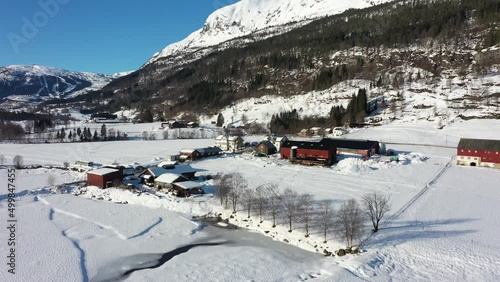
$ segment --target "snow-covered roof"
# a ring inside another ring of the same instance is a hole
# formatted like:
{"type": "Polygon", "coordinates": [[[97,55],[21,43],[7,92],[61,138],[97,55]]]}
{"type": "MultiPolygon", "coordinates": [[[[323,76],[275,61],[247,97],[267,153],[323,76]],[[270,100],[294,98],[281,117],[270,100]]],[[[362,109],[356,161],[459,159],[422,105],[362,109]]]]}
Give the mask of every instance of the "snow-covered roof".
{"type": "Polygon", "coordinates": [[[148,172],[149,170],[153,176],[156,177],[157,177],[163,174],[168,173],[168,170],[165,169],[161,167],[150,167],[152,168],[148,168],[148,172]]]}
{"type": "Polygon", "coordinates": [[[227,140],[230,141],[235,141],[239,139],[240,138],[242,137],[238,136],[230,136],[224,135],[220,135],[216,137],[217,142],[218,141],[223,141],[221,140],[225,141],[227,140]]]}
{"type": "Polygon", "coordinates": [[[113,173],[119,172],[120,171],[116,169],[106,168],[100,168],[102,169],[93,170],[88,172],[88,174],[99,175],[101,176],[113,173]]]}
{"type": "Polygon", "coordinates": [[[157,178],[156,178],[155,182],[159,182],[171,184],[172,183],[180,178],[181,179],[185,180],[187,179],[183,176],[178,174],[170,173],[166,173],[164,174],[163,174],[157,178]]]}
{"type": "Polygon", "coordinates": [[[156,166],[160,167],[167,166],[172,166],[177,164],[177,162],[175,161],[163,161],[156,166]]]}
{"type": "Polygon", "coordinates": [[[197,182],[191,181],[182,181],[184,182],[180,182],[174,183],[174,185],[184,189],[190,189],[203,187],[203,184],[197,182]]]}
{"type": "Polygon", "coordinates": [[[194,149],[183,149],[179,152],[181,153],[185,153],[190,154],[194,152],[196,150],[194,149]]]}

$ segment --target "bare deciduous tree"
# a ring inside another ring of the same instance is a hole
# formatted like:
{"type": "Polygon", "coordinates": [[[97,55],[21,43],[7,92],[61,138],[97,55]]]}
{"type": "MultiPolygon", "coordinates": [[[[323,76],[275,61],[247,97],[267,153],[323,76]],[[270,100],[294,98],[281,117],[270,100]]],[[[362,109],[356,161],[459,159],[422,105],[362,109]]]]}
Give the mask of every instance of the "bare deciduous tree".
{"type": "Polygon", "coordinates": [[[313,199],[313,196],[310,194],[301,194],[298,200],[299,202],[300,221],[304,224],[305,233],[306,231],[305,237],[309,237],[309,233],[311,220],[314,213],[314,209],[315,207],[313,199]]]}
{"type": "Polygon", "coordinates": [[[221,205],[223,205],[227,210],[228,206],[229,197],[228,197],[230,189],[230,175],[218,174],[214,179],[216,190],[216,195],[219,197],[221,205]]]}
{"type": "Polygon", "coordinates": [[[282,204],[284,215],[286,219],[289,226],[289,232],[292,232],[293,228],[293,223],[297,216],[299,211],[299,197],[298,193],[288,188],[284,190],[282,197],[282,204]]]}
{"type": "Polygon", "coordinates": [[[273,223],[272,227],[276,227],[276,223],[277,217],[279,213],[282,199],[282,194],[277,184],[271,184],[267,186],[266,187],[268,192],[267,192],[269,197],[268,200],[268,209],[269,213],[272,217],[273,223]]]}
{"type": "Polygon", "coordinates": [[[47,180],[47,184],[51,187],[53,187],[55,185],[56,179],[54,175],[52,174],[48,176],[47,180]]]}
{"type": "Polygon", "coordinates": [[[230,190],[228,195],[231,201],[232,207],[232,212],[235,213],[237,212],[237,208],[238,202],[240,198],[245,192],[246,188],[247,190],[248,185],[246,180],[240,173],[236,172],[237,173],[232,173],[230,179],[231,179],[230,184],[230,190]]]}
{"type": "Polygon", "coordinates": [[[23,167],[24,161],[23,156],[20,155],[16,155],[13,159],[13,164],[16,169],[21,169],[23,167]]]}
{"type": "Polygon", "coordinates": [[[261,185],[255,189],[254,198],[254,204],[255,204],[254,208],[256,211],[259,217],[259,222],[261,223],[263,222],[263,218],[266,211],[269,195],[269,191],[267,187],[266,187],[268,184],[264,185],[261,185]]]}
{"type": "Polygon", "coordinates": [[[335,219],[334,217],[335,213],[334,209],[332,205],[332,200],[324,200],[318,203],[318,205],[317,222],[323,234],[324,238],[324,243],[328,242],[327,241],[327,236],[329,231],[334,227],[335,219]]]}
{"type": "Polygon", "coordinates": [[[365,211],[372,222],[373,226],[373,232],[377,232],[379,229],[379,224],[382,219],[385,215],[390,209],[390,196],[385,194],[381,194],[380,192],[374,192],[363,195],[363,203],[365,211]]]}
{"type": "Polygon", "coordinates": [[[255,204],[255,190],[251,189],[245,189],[242,196],[242,203],[244,207],[244,208],[247,212],[247,217],[250,218],[252,210],[255,204]]]}
{"type": "Polygon", "coordinates": [[[355,239],[359,238],[362,232],[363,222],[362,210],[356,200],[350,199],[341,206],[337,213],[337,231],[339,236],[347,242],[347,248],[351,248],[355,239]]]}

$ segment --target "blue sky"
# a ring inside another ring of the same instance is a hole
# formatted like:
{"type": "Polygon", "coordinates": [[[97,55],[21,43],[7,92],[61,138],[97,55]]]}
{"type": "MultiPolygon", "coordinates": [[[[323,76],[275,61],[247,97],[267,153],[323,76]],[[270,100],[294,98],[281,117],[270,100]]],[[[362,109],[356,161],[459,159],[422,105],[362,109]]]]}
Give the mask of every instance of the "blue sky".
{"type": "Polygon", "coordinates": [[[6,0],[0,2],[0,66],[19,64],[31,65],[36,64],[63,68],[68,70],[83,71],[111,74],[117,72],[137,69],[154,54],[169,44],[181,40],[194,31],[202,27],[209,14],[221,7],[237,2],[237,0],[184,0],[180,1],[162,0],[6,0]]]}

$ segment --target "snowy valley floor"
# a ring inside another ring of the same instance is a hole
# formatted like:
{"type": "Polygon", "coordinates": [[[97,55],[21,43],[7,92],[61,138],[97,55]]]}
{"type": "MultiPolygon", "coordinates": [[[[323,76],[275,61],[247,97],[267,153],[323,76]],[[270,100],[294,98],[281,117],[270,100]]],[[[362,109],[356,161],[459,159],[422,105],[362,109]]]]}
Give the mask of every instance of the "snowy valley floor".
{"type": "MultiPolygon", "coordinates": [[[[144,193],[140,195],[118,189],[100,190],[89,188],[84,195],[54,194],[40,188],[46,186],[48,174],[56,174],[57,184],[84,179],[84,174],[52,169],[23,170],[17,171],[17,258],[16,275],[9,274],[5,265],[0,270],[0,281],[144,281],[344,281],[500,281],[500,221],[497,216],[500,209],[500,170],[454,166],[455,149],[429,146],[389,145],[401,155],[400,164],[369,162],[348,159],[331,168],[296,166],[274,158],[261,159],[243,155],[208,159],[190,164],[199,172],[241,171],[252,188],[267,182],[279,182],[281,187],[314,194],[316,200],[333,199],[338,204],[349,198],[359,199],[365,192],[374,190],[390,194],[392,198],[392,209],[381,230],[366,241],[363,254],[357,256],[327,257],[314,252],[314,240],[321,241],[317,233],[307,242],[300,239],[300,232],[287,233],[281,225],[265,236],[270,227],[265,224],[258,228],[253,222],[232,222],[249,226],[255,231],[226,229],[191,220],[191,216],[220,210],[216,199],[208,196],[185,200],[144,193]],[[207,242],[221,244],[212,246],[198,246],[176,256],[170,253],[180,246],[207,242]],[[162,258],[173,257],[156,266],[162,258]],[[140,269],[126,275],[127,270],[140,269]],[[286,238],[291,244],[282,243],[286,238]],[[125,201],[129,204],[114,203],[125,201]]],[[[148,162],[157,157],[176,153],[180,148],[213,145],[213,140],[173,140],[77,144],[23,145],[0,144],[0,150],[8,159],[18,153],[24,155],[27,164],[60,164],[64,161],[73,161],[84,158],[105,164],[117,160],[125,164],[137,161],[148,162]]],[[[442,134],[459,134],[463,132],[476,132],[477,137],[500,139],[500,123],[490,121],[482,127],[475,121],[461,124],[443,133],[424,126],[398,126],[397,131],[387,127],[356,131],[353,136],[378,140],[388,132],[394,132],[391,138],[399,143],[438,144],[445,139],[442,134]],[[412,140],[405,139],[411,133],[412,140]]],[[[0,220],[4,225],[7,220],[7,196],[4,187],[0,195],[0,220]]],[[[0,252],[5,261],[7,252],[7,232],[0,232],[0,252]]],[[[344,245],[332,236],[328,243],[332,250],[344,245]]],[[[6,169],[0,169],[0,178],[4,186],[7,178],[6,169]]]]}

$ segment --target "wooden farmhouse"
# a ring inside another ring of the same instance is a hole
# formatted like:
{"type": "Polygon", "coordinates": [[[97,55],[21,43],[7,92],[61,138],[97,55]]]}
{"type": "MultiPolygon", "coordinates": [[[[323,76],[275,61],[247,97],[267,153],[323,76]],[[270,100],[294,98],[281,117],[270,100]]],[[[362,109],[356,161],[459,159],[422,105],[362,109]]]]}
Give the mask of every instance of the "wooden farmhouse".
{"type": "Polygon", "coordinates": [[[182,182],[177,182],[173,183],[173,186],[174,194],[179,197],[188,197],[194,194],[204,194],[203,188],[202,190],[203,185],[197,182],[191,181],[184,181],[182,182]]]}
{"type": "Polygon", "coordinates": [[[122,174],[119,170],[115,169],[107,168],[103,168],[95,170],[89,171],[87,174],[87,185],[92,186],[96,186],[102,188],[108,188],[121,183],[122,179],[122,174]]]}
{"type": "Polygon", "coordinates": [[[190,149],[181,149],[180,154],[179,161],[182,162],[197,160],[202,158],[219,155],[220,151],[222,150],[218,147],[206,147],[208,148],[190,149]]]}
{"type": "Polygon", "coordinates": [[[274,144],[270,141],[261,141],[257,147],[256,148],[255,152],[256,154],[260,154],[271,155],[276,153],[277,151],[277,149],[274,144]]]}
{"type": "Polygon", "coordinates": [[[154,180],[154,185],[156,189],[161,190],[161,189],[170,190],[174,188],[173,184],[179,182],[187,181],[189,180],[185,177],[181,175],[172,173],[166,173],[161,175],[154,180]]]}
{"type": "Polygon", "coordinates": [[[461,138],[458,145],[457,150],[457,165],[478,166],[500,168],[500,140],[469,139],[461,138]]]}
{"type": "Polygon", "coordinates": [[[168,173],[171,171],[161,167],[151,167],[147,169],[139,176],[144,180],[142,181],[146,184],[152,185],[154,183],[155,179],[162,175],[163,174],[168,173]]]}
{"type": "Polygon", "coordinates": [[[241,149],[243,145],[243,139],[239,136],[220,135],[216,137],[216,147],[219,147],[221,150],[226,151],[236,151],[241,149]]]}

